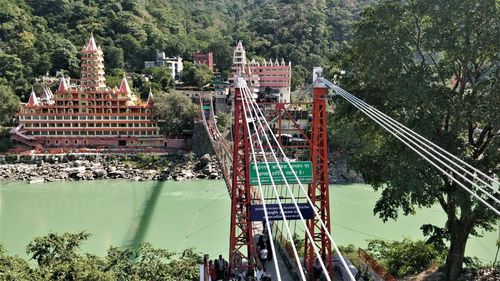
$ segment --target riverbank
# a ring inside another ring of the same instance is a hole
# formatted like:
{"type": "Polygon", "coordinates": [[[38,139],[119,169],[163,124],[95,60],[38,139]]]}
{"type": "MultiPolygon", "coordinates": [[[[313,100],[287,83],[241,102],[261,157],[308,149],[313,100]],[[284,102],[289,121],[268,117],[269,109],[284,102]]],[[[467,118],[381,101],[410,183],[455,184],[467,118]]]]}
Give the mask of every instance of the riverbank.
{"type": "MultiPolygon", "coordinates": [[[[30,183],[113,179],[123,179],[139,181],[154,180],[172,180],[176,181],[202,179],[222,179],[223,175],[215,156],[205,155],[201,157],[195,157],[192,153],[181,155],[174,154],[166,155],[150,155],[146,154],[128,155],[109,155],[68,153],[57,155],[6,155],[0,159],[0,180],[15,181],[26,181],[30,183]]],[[[329,175],[330,183],[336,184],[357,183],[363,183],[361,175],[348,168],[346,157],[338,157],[329,164],[329,175]]]]}
{"type": "Polygon", "coordinates": [[[222,179],[222,173],[215,156],[205,155],[197,159],[192,154],[182,155],[167,155],[163,156],[147,155],[122,156],[110,155],[104,156],[92,155],[65,154],[67,155],[38,157],[6,158],[0,165],[0,180],[17,181],[26,181],[30,183],[35,183],[65,181],[97,180],[110,179],[123,179],[139,181],[154,180],[173,180],[177,181],[199,179],[222,179]]]}

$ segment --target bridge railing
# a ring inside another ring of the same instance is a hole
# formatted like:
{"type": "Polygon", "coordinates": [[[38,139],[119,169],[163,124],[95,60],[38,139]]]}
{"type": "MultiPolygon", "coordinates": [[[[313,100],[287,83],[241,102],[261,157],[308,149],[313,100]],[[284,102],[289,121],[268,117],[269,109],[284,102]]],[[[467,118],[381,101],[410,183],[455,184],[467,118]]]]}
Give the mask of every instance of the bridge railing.
{"type": "Polygon", "coordinates": [[[362,249],[358,249],[358,255],[363,263],[365,264],[367,272],[373,280],[378,281],[397,281],[397,279],[390,274],[390,273],[386,271],[384,267],[379,264],[378,262],[362,249]]]}
{"type": "Polygon", "coordinates": [[[208,119],[203,108],[203,103],[201,99],[200,100],[201,120],[208,134],[211,143],[223,174],[224,179],[230,196],[231,194],[231,189],[230,170],[232,163],[231,144],[225,139],[218,129],[216,124],[215,115],[213,107],[212,99],[210,99],[210,119],[208,119]]]}

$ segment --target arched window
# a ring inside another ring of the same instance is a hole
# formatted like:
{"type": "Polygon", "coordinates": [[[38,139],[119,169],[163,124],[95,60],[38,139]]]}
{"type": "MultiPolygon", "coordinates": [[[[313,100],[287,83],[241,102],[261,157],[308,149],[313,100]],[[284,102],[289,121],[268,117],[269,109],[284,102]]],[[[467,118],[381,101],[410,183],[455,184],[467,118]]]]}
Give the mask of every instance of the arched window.
{"type": "Polygon", "coordinates": [[[72,97],[71,93],[70,95],[69,93],[66,97],[66,98],[71,99],[72,97]]]}
{"type": "Polygon", "coordinates": [[[88,111],[89,114],[92,114],[93,112],[90,108],[88,111]]]}
{"type": "Polygon", "coordinates": [[[111,109],[107,109],[107,113],[112,113],[112,110],[111,109]]]}
{"type": "Polygon", "coordinates": [[[73,113],[73,109],[69,109],[68,108],[67,113],[73,113]]]}

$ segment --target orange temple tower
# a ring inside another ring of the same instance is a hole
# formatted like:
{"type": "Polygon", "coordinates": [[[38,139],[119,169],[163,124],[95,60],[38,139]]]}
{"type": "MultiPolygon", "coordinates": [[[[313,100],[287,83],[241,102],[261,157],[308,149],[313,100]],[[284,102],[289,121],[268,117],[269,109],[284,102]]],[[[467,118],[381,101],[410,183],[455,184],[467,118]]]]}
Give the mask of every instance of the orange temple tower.
{"type": "Polygon", "coordinates": [[[108,88],[106,84],[103,53],[101,47],[97,45],[92,35],[87,44],[81,51],[81,79],[75,79],[61,78],[58,89],[54,93],[46,86],[38,98],[33,89],[27,103],[23,103],[17,115],[18,125],[11,130],[11,139],[16,142],[33,147],[80,147],[114,149],[112,148],[129,149],[159,148],[165,146],[165,138],[159,134],[159,129],[152,115],[153,97],[151,92],[146,102],[141,101],[131,90],[125,76],[119,88],[108,88]]]}

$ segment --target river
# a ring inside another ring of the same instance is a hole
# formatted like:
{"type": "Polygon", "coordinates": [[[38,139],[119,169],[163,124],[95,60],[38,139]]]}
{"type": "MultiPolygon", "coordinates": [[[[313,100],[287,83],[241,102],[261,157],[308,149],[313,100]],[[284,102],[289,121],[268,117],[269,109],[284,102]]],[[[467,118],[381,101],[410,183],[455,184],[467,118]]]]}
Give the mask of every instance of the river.
{"type": "MultiPolygon", "coordinates": [[[[32,184],[17,182],[0,183],[0,242],[6,249],[8,253],[26,257],[25,247],[34,237],[44,235],[50,232],[77,232],[85,230],[93,234],[83,246],[83,250],[103,256],[110,245],[123,246],[136,244],[142,241],[148,241],[155,247],[165,248],[174,251],[179,251],[188,247],[194,247],[200,252],[209,253],[212,257],[221,253],[226,254],[228,249],[230,201],[223,181],[148,182],[114,181],[91,181],[32,184]]],[[[415,216],[402,216],[396,221],[382,222],[372,211],[379,194],[368,185],[355,184],[351,185],[332,185],[330,189],[333,237],[339,245],[353,244],[364,248],[367,244],[366,240],[379,238],[401,240],[405,238],[419,239],[423,237],[419,228],[424,223],[444,224],[444,214],[438,206],[428,209],[419,210],[415,216]]],[[[466,254],[479,257],[483,262],[492,262],[495,255],[498,230],[486,234],[480,238],[471,238],[468,243],[466,254]]]]}

